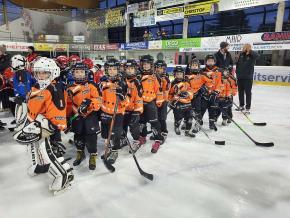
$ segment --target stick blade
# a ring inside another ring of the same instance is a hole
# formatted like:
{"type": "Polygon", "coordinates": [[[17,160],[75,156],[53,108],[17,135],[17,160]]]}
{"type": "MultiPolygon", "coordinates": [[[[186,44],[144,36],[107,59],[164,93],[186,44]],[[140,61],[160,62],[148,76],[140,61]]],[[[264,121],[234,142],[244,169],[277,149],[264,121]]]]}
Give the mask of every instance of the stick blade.
{"type": "Polygon", "coordinates": [[[274,143],[273,142],[265,143],[255,142],[256,146],[265,147],[273,147],[274,145],[274,143]]]}
{"type": "Polygon", "coordinates": [[[151,181],[153,181],[154,177],[153,174],[149,174],[149,173],[142,172],[141,175],[151,181]]]}
{"type": "Polygon", "coordinates": [[[266,126],[268,124],[264,122],[262,123],[253,123],[254,125],[259,126],[266,126]]]}
{"type": "Polygon", "coordinates": [[[215,141],[215,144],[218,145],[225,145],[225,141],[215,141]]]}

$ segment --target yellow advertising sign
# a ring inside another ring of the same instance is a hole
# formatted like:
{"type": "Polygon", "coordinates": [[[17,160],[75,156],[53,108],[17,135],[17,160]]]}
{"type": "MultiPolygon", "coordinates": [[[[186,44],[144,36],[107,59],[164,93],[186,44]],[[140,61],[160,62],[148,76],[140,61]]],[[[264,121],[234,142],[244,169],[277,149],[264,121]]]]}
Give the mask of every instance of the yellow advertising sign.
{"type": "Polygon", "coordinates": [[[171,8],[165,9],[160,10],[162,11],[162,14],[159,15],[165,15],[170,14],[179,13],[184,11],[183,7],[175,7],[171,8]]]}
{"type": "Polygon", "coordinates": [[[184,10],[184,16],[187,17],[195,15],[203,14],[207,14],[208,13],[213,14],[218,12],[218,6],[219,0],[212,0],[210,1],[198,3],[193,4],[185,5],[184,10]]]}
{"type": "Polygon", "coordinates": [[[38,51],[52,51],[54,46],[53,44],[43,43],[34,43],[35,50],[38,51]]]}

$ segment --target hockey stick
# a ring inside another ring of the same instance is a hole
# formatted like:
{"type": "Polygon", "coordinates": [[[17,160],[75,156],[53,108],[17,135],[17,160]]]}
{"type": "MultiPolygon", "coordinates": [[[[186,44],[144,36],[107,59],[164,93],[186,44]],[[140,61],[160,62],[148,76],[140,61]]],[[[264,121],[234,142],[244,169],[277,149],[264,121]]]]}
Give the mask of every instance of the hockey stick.
{"type": "MultiPolygon", "coordinates": [[[[260,123],[254,122],[249,118],[247,114],[240,110],[241,113],[246,117],[248,121],[254,125],[259,126],[265,126],[268,124],[266,122],[262,122],[260,123]]],[[[232,103],[237,107],[235,108],[239,108],[237,104],[234,102],[232,103]]]]}
{"type": "Polygon", "coordinates": [[[224,111],[225,114],[228,118],[230,120],[246,135],[256,146],[266,147],[270,147],[274,146],[274,143],[273,142],[263,143],[255,141],[244,129],[243,131],[243,128],[235,121],[224,111]]]}
{"type": "Polygon", "coordinates": [[[113,173],[115,171],[115,167],[111,164],[107,162],[107,158],[108,154],[109,151],[111,146],[110,144],[110,140],[112,133],[115,120],[118,107],[119,101],[118,95],[116,101],[114,109],[114,111],[111,122],[109,131],[107,140],[105,142],[105,152],[102,159],[103,159],[103,162],[106,167],[109,171],[113,173]]]}
{"type": "Polygon", "coordinates": [[[198,125],[198,126],[200,129],[209,140],[213,143],[217,145],[225,145],[225,141],[218,141],[214,140],[211,138],[209,136],[206,132],[202,127],[198,121],[197,120],[195,116],[193,116],[193,117],[198,125]]]}
{"type": "Polygon", "coordinates": [[[140,174],[144,177],[152,181],[153,179],[153,174],[150,174],[143,171],[139,164],[135,155],[135,153],[127,136],[126,135],[126,139],[129,146],[130,150],[135,162],[140,174]]]}
{"type": "MultiPolygon", "coordinates": [[[[177,101],[176,99],[175,102],[171,105],[174,107],[172,107],[167,111],[167,115],[174,109],[172,108],[176,108],[176,106],[179,101],[181,97],[178,97],[177,101]]],[[[170,104],[171,103],[167,104],[170,105],[170,104]]]]}
{"type": "Polygon", "coordinates": [[[74,114],[69,120],[69,125],[64,131],[65,135],[66,134],[72,129],[72,121],[76,119],[79,115],[78,113],[74,114]]]}

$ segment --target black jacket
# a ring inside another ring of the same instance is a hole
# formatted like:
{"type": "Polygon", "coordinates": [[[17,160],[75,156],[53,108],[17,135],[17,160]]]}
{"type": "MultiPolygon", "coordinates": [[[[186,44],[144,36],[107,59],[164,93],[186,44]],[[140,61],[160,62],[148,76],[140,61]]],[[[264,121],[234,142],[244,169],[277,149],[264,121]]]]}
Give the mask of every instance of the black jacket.
{"type": "Polygon", "coordinates": [[[244,52],[241,53],[239,57],[236,65],[236,69],[237,79],[248,79],[253,80],[254,68],[254,66],[258,57],[258,55],[256,52],[252,51],[248,55],[244,52]]]}
{"type": "Polygon", "coordinates": [[[228,52],[227,51],[225,58],[224,55],[220,52],[222,51],[218,51],[218,52],[214,54],[214,55],[216,59],[216,66],[220,68],[225,68],[232,67],[233,65],[233,60],[230,53],[228,52]]]}
{"type": "Polygon", "coordinates": [[[10,55],[6,54],[5,55],[1,55],[0,58],[0,73],[3,74],[6,68],[10,67],[10,55]]]}

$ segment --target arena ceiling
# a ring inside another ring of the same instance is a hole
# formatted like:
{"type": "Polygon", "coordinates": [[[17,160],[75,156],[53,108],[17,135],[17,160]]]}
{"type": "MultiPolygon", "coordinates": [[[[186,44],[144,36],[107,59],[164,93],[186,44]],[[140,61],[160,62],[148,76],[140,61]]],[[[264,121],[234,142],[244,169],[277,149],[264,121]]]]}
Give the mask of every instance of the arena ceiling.
{"type": "Polygon", "coordinates": [[[25,8],[38,9],[61,9],[78,8],[89,9],[93,9],[98,7],[98,0],[40,0],[36,1],[26,0],[9,0],[12,2],[15,4],[16,4],[25,8]]]}

